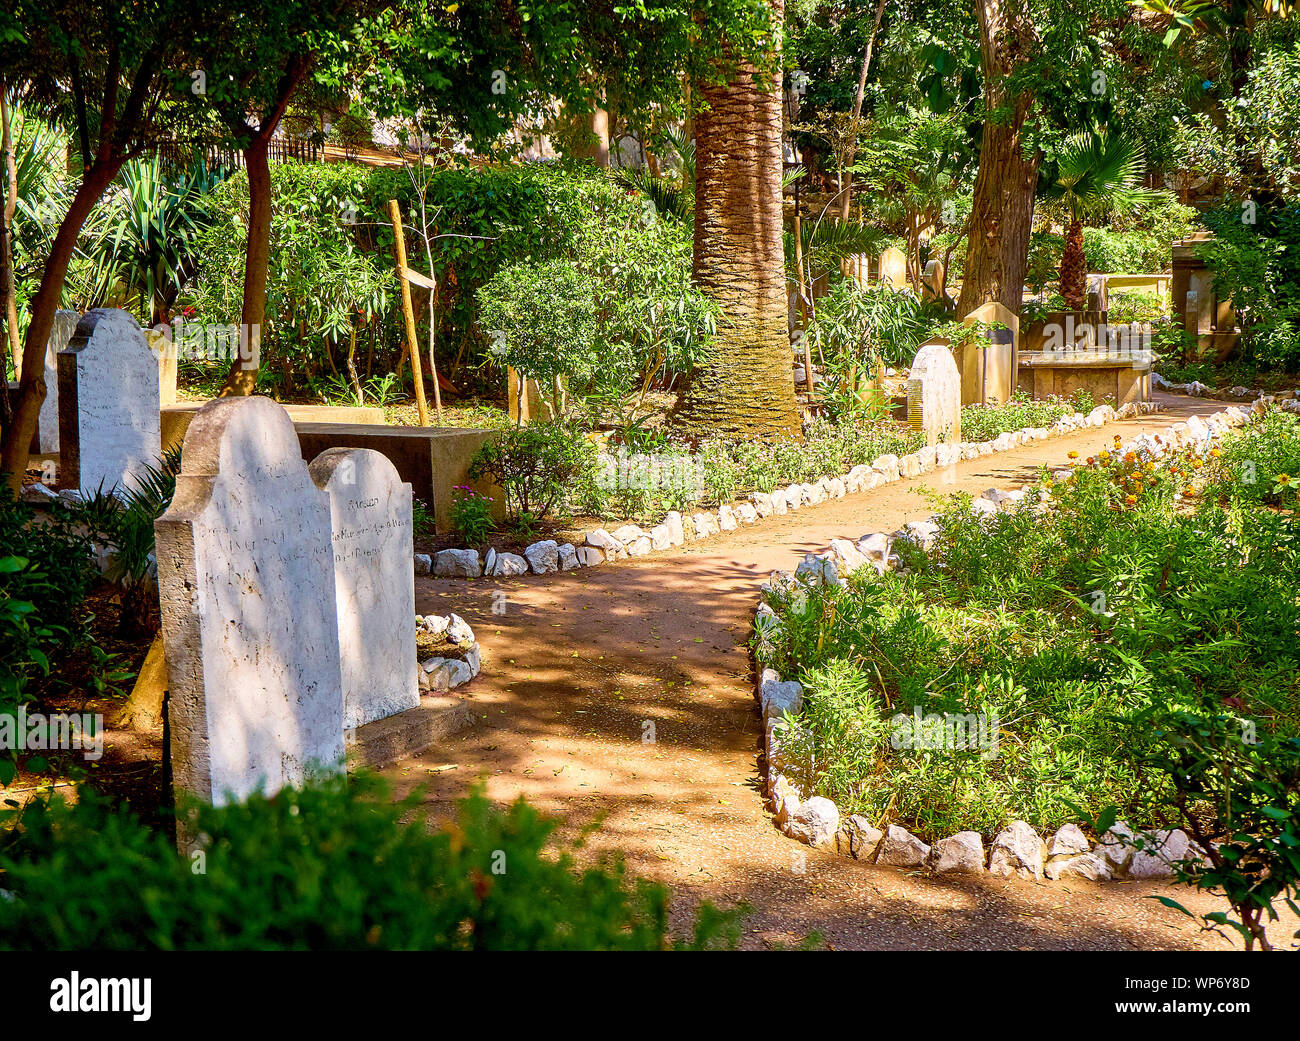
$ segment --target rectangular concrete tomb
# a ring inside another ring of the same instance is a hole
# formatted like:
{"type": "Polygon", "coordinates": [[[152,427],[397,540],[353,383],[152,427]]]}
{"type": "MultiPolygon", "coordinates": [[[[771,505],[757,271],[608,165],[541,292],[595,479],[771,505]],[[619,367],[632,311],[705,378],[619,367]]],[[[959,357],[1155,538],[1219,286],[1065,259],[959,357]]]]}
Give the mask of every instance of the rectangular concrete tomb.
{"type": "Polygon", "coordinates": [[[189,428],[172,505],[155,524],[163,638],[169,685],[173,775],[176,789],[219,805],[341,770],[344,756],[342,676],[332,554],[330,496],[314,484],[287,413],[267,397],[217,399],[201,408],[189,428]]]}
{"type": "Polygon", "coordinates": [[[67,348],[57,355],[60,468],[59,486],[93,494],[97,489],[129,491],[146,466],[158,465],[161,455],[159,412],[159,362],[136,321],[128,312],[112,309],[92,309],[81,318],[67,348]]]}
{"type": "Polygon", "coordinates": [[[343,727],[348,730],[420,706],[416,653],[411,486],[402,482],[392,463],[383,454],[367,449],[332,448],[318,456],[308,467],[315,484],[329,496],[332,531],[332,553],[343,693],[343,727]]]}
{"type": "Polygon", "coordinates": [[[451,531],[450,516],[454,487],[465,484],[493,499],[492,508],[497,519],[504,517],[504,495],[499,487],[487,480],[471,481],[468,475],[470,463],[481,445],[493,435],[491,431],[459,428],[373,426],[329,423],[296,423],[303,458],[313,459],[327,449],[336,447],[365,448],[380,452],[392,462],[401,478],[411,485],[413,495],[433,508],[436,531],[440,533],[451,531]]]}

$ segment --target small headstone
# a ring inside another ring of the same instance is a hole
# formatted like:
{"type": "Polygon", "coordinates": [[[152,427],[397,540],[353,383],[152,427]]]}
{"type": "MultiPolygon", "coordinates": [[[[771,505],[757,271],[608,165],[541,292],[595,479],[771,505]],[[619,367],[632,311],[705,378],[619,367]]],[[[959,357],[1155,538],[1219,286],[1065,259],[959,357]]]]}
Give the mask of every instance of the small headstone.
{"type": "Polygon", "coordinates": [[[922,300],[947,301],[945,286],[945,268],[943,262],[938,259],[932,259],[926,263],[923,273],[922,282],[922,300]]]}
{"type": "Polygon", "coordinates": [[[67,347],[76,329],[80,315],[76,311],[59,309],[55,314],[54,323],[46,348],[44,367],[45,371],[46,393],[38,415],[38,444],[41,453],[57,453],[59,449],[59,409],[57,355],[67,347]]]}
{"type": "Polygon", "coordinates": [[[67,348],[58,353],[60,444],[60,487],[92,494],[96,489],[128,491],[147,466],[157,465],[161,456],[158,358],[135,319],[126,311],[94,308],[81,318],[67,348]]]}
{"type": "Polygon", "coordinates": [[[958,444],[961,440],[961,377],[954,358],[945,341],[929,341],[921,346],[912,363],[907,389],[909,425],[924,434],[927,445],[946,444],[958,444]]]}
{"type": "Polygon", "coordinates": [[[268,398],[257,396],[214,400],[200,409],[187,430],[173,504],[155,525],[162,626],[170,694],[171,753],[175,788],[219,805],[261,791],[272,793],[316,774],[341,771],[344,754],[343,703],[329,496],[313,484],[288,412],[268,398]]]}
{"type": "Polygon", "coordinates": [[[880,260],[880,284],[899,289],[906,287],[906,257],[902,250],[895,247],[890,247],[882,252],[880,260]]]}
{"type": "Polygon", "coordinates": [[[329,496],[332,531],[333,568],[342,679],[344,729],[351,729],[419,706],[415,627],[412,508],[411,485],[402,482],[392,462],[381,453],[366,449],[333,448],[322,453],[308,466],[313,482],[329,496]]]}

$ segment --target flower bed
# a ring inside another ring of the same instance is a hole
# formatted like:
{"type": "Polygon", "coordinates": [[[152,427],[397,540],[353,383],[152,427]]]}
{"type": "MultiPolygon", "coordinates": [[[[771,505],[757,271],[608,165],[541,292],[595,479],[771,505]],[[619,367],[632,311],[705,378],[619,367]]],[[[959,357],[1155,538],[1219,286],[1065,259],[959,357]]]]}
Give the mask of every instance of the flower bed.
{"type": "Polygon", "coordinates": [[[1291,527],[1296,492],[1285,469],[1300,460],[1300,424],[1260,403],[1261,419],[1220,446],[1212,438],[1247,419],[1240,408],[1171,426],[1160,439],[1143,437],[1018,491],[952,498],[931,522],[911,522],[903,532],[843,541],[766,585],[756,621],[755,653],[767,736],[767,788],[779,825],[790,836],[895,866],[1091,878],[1167,876],[1197,848],[1158,808],[1169,804],[1168,781],[1148,768],[1158,749],[1145,713],[1226,706],[1246,726],[1292,734],[1300,729],[1300,683],[1295,672],[1300,616],[1295,594],[1300,558],[1291,527]],[[1148,830],[1101,826],[1094,846],[1075,822],[1109,803],[1148,830]]]}

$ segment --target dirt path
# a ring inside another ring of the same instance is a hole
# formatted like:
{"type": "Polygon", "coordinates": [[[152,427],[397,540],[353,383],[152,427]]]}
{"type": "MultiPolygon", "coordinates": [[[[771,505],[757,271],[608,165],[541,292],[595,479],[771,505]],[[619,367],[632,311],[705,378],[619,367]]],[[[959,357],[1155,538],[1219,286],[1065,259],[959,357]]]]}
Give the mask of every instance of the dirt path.
{"type": "MultiPolygon", "coordinates": [[[[790,942],[816,930],[835,948],[892,949],[1231,948],[1231,942],[1201,934],[1193,922],[1147,898],[1158,889],[1148,884],[1039,883],[993,878],[939,879],[874,867],[795,843],[776,832],[758,794],[757,761],[761,731],[746,644],[758,587],[772,569],[793,567],[806,551],[824,549],[831,538],[890,530],[933,511],[915,489],[980,491],[1023,484],[1042,464],[1061,464],[1072,449],[1085,456],[1110,445],[1114,435],[1159,430],[1174,420],[1169,414],[1125,422],[963,463],[947,476],[937,473],[764,521],[681,551],[575,572],[490,582],[417,578],[417,608],[421,613],[457,611],[473,625],[484,650],[484,672],[468,689],[481,721],[475,728],[387,771],[402,791],[424,783],[431,813],[442,815],[479,780],[495,801],[523,796],[561,821],[565,839],[599,819],[581,857],[621,851],[633,872],[671,884],[679,895],[675,912],[684,918],[698,899],[750,904],[744,947],[790,942]]],[[[1170,412],[1207,414],[1223,405],[1169,397],[1170,412]]]]}

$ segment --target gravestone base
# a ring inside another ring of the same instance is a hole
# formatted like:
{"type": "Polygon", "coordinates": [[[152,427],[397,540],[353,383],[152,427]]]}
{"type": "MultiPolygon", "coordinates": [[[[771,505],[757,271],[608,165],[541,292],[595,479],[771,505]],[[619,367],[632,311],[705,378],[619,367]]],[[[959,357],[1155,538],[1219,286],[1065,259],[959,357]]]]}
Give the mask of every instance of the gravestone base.
{"type": "Polygon", "coordinates": [[[475,717],[470,704],[460,697],[444,695],[422,695],[418,706],[344,732],[348,769],[377,769],[424,750],[433,744],[475,724],[475,717]]]}

